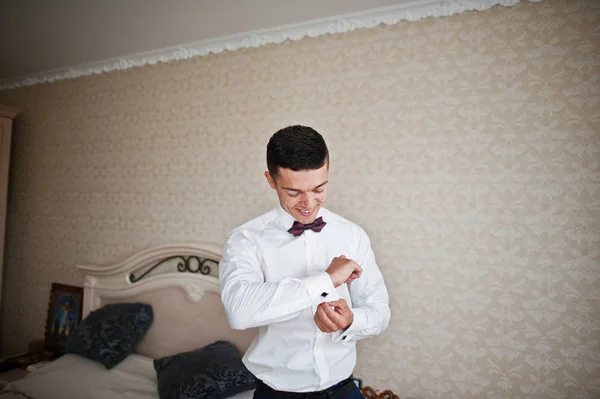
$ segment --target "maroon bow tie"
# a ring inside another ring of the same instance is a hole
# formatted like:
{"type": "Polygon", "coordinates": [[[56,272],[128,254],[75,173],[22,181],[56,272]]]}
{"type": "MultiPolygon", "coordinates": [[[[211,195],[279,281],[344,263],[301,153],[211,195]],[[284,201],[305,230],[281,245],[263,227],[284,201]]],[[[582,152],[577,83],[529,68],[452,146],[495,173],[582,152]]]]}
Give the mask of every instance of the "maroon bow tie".
{"type": "Polygon", "coordinates": [[[316,219],[311,223],[307,224],[303,224],[297,221],[294,221],[293,226],[287,231],[296,237],[300,236],[306,230],[310,229],[316,232],[320,232],[326,224],[321,217],[316,219]]]}

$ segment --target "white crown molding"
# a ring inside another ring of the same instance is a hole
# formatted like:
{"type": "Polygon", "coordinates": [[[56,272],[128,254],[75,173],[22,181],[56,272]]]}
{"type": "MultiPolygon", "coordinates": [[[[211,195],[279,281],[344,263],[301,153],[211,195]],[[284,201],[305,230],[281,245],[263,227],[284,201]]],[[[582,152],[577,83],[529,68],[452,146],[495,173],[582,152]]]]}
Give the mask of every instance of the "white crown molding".
{"type": "MultiPolygon", "coordinates": [[[[4,80],[0,80],[0,90],[3,90],[52,82],[148,65],[152,65],[162,62],[177,61],[210,54],[247,48],[253,48],[269,44],[275,44],[290,40],[299,40],[305,37],[316,37],[328,34],[337,34],[363,28],[370,29],[382,24],[391,25],[404,21],[415,21],[426,18],[448,16],[469,11],[483,11],[497,5],[509,7],[518,4],[522,0],[416,0],[389,7],[366,10],[358,13],[347,14],[290,25],[227,36],[171,47],[90,63],[4,80]]],[[[539,2],[543,0],[526,0],[532,2],[539,2]]]]}

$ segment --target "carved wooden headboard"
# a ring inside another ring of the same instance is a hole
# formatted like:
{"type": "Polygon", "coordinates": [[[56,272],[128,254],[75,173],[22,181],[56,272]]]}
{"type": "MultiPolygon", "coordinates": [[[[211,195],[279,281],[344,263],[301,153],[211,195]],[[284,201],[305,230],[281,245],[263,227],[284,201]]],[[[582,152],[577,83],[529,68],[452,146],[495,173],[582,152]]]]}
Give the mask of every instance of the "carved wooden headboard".
{"type": "Polygon", "coordinates": [[[243,352],[248,348],[257,333],[256,329],[242,331],[230,329],[219,294],[218,265],[221,258],[221,249],[212,243],[198,243],[171,244],[155,246],[135,254],[121,262],[106,266],[77,266],[85,272],[83,316],[109,303],[122,302],[144,302],[152,305],[154,314],[153,324],[135,352],[154,359],[200,348],[220,339],[232,342],[243,352]]]}

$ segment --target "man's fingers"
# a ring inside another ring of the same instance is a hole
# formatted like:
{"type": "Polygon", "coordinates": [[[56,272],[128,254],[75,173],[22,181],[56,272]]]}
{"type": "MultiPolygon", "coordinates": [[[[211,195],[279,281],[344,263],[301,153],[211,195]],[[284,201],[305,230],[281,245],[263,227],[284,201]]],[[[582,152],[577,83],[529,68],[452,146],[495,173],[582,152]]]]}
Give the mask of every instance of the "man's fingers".
{"type": "Polygon", "coordinates": [[[360,278],[360,277],[362,273],[362,268],[359,267],[361,266],[356,265],[352,272],[348,277],[346,281],[346,283],[350,282],[356,279],[360,278]]]}
{"type": "Polygon", "coordinates": [[[331,306],[344,309],[344,308],[348,308],[347,302],[343,299],[339,299],[341,300],[327,302],[328,305],[331,306]]]}
{"type": "Polygon", "coordinates": [[[345,282],[345,283],[349,283],[359,278],[360,276],[358,274],[354,273],[352,273],[349,277],[345,282]]]}
{"type": "Polygon", "coordinates": [[[319,319],[315,318],[315,321],[317,325],[320,330],[321,331],[326,333],[327,332],[328,332],[319,319]]]}
{"type": "Polygon", "coordinates": [[[340,329],[339,325],[337,318],[339,317],[332,308],[327,304],[323,304],[321,308],[322,308],[322,319],[324,324],[326,328],[328,328],[329,332],[334,332],[340,329]]]}
{"type": "Polygon", "coordinates": [[[320,321],[319,323],[317,323],[318,328],[319,326],[320,331],[325,332],[323,333],[328,333],[330,332],[328,328],[324,326],[320,321]]]}
{"type": "Polygon", "coordinates": [[[314,320],[319,329],[323,332],[327,332],[326,329],[323,324],[320,317],[319,316],[319,310],[318,308],[316,314],[315,312],[314,320]]]}
{"type": "Polygon", "coordinates": [[[340,329],[344,328],[347,324],[346,316],[345,311],[341,311],[339,307],[333,307],[327,306],[325,312],[327,316],[335,325],[335,330],[333,331],[337,331],[340,329]]]}
{"type": "Polygon", "coordinates": [[[316,316],[320,322],[323,327],[327,330],[329,330],[324,332],[333,332],[338,330],[336,323],[329,317],[328,311],[334,313],[327,304],[321,304],[317,309],[316,316]]]}
{"type": "Polygon", "coordinates": [[[330,320],[335,323],[338,324],[340,316],[334,309],[336,307],[330,303],[328,303],[327,306],[324,306],[323,309],[326,315],[329,319],[330,320]]]}

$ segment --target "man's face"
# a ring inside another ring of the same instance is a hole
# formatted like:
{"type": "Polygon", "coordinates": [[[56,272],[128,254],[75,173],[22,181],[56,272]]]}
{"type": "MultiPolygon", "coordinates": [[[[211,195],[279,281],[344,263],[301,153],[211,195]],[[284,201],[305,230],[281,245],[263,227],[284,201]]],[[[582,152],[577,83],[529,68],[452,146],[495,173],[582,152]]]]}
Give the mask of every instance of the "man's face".
{"type": "Polygon", "coordinates": [[[319,169],[306,170],[302,171],[295,171],[283,168],[279,168],[279,173],[276,179],[272,178],[268,171],[264,173],[269,184],[277,193],[281,206],[298,221],[305,224],[313,222],[316,218],[318,213],[326,198],[328,177],[328,165],[326,161],[324,166],[319,169]]]}

